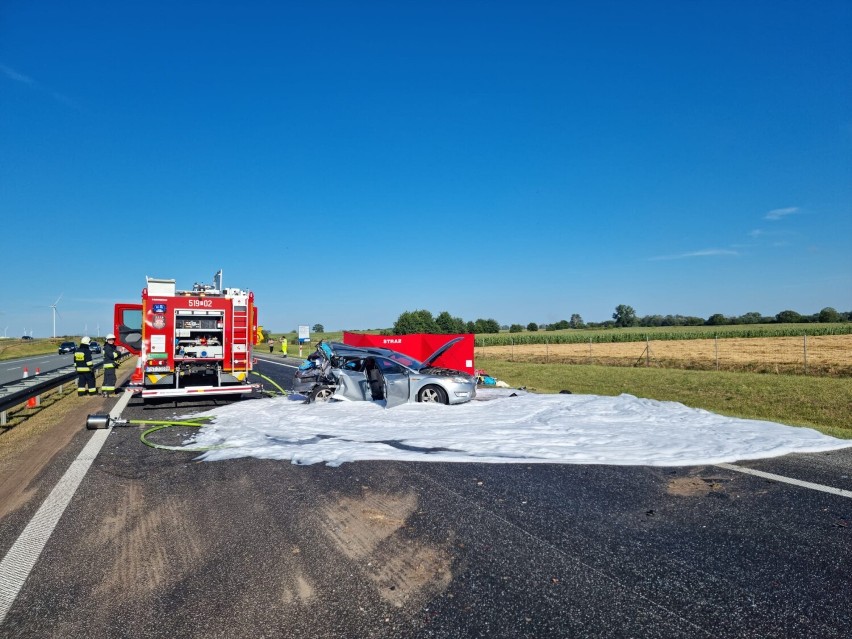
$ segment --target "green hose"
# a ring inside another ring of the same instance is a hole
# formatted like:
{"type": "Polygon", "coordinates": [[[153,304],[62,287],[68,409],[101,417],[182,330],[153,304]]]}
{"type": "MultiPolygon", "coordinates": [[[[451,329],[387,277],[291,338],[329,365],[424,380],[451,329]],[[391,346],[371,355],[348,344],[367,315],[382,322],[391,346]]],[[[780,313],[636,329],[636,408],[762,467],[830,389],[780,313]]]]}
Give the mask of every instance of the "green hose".
{"type": "Polygon", "coordinates": [[[201,416],[196,418],[184,421],[176,420],[165,421],[161,420],[138,420],[136,419],[128,420],[128,423],[136,425],[176,425],[203,426],[213,420],[213,416],[201,416]]]}
{"type": "Polygon", "coordinates": [[[251,373],[257,375],[262,378],[266,380],[276,387],[280,392],[280,394],[285,396],[290,394],[290,392],[285,390],[273,380],[267,376],[264,375],[253,370],[252,369],[251,373]]]}
{"type": "MultiPolygon", "coordinates": [[[[143,432],[140,436],[140,441],[147,446],[155,449],[166,450],[192,452],[202,452],[220,449],[229,447],[223,445],[217,446],[192,448],[177,446],[171,446],[153,443],[147,439],[149,435],[166,428],[175,426],[201,427],[214,418],[210,417],[198,417],[193,420],[181,421],[143,420],[130,420],[128,423],[136,425],[153,425],[153,427],[143,432]]],[[[280,395],[289,396],[290,392],[285,390],[272,379],[255,371],[250,371],[254,374],[264,379],[273,385],[280,391],[280,395]]],[[[269,391],[264,392],[275,397],[276,393],[269,391]]]]}
{"type": "Polygon", "coordinates": [[[140,435],[140,441],[147,446],[155,449],[166,450],[192,452],[205,452],[211,450],[221,449],[228,447],[223,445],[206,447],[197,447],[193,448],[178,446],[171,446],[153,443],[147,439],[147,436],[163,429],[174,426],[204,427],[212,418],[210,417],[201,417],[194,421],[173,421],[151,420],[130,420],[128,423],[136,425],[149,424],[155,425],[144,432],[140,435]]]}

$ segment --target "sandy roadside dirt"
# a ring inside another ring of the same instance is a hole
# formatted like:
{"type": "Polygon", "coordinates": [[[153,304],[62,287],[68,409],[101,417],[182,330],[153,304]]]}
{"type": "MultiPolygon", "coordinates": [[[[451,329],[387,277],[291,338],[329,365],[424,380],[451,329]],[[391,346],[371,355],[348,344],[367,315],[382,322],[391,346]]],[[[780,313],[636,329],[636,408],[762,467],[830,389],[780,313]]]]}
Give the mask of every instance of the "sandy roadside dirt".
{"type": "MultiPolygon", "coordinates": [[[[72,383],[65,387],[66,397],[42,410],[26,421],[0,435],[0,520],[27,503],[37,491],[38,486],[33,482],[42,470],[71,440],[78,430],[85,428],[86,417],[91,414],[108,412],[120,395],[113,398],[91,397],[77,397],[72,383]]],[[[132,372],[132,367],[128,366],[119,377],[118,383],[122,385],[132,372]]]]}

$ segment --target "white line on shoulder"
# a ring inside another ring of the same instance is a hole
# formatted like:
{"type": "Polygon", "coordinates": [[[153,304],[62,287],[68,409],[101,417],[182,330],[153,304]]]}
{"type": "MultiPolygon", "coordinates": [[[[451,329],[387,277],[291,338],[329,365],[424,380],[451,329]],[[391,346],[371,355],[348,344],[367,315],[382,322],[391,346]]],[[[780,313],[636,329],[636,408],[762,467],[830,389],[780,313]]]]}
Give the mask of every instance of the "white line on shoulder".
{"type": "Polygon", "coordinates": [[[737,472],[754,475],[760,477],[771,480],[790,484],[809,489],[824,492],[849,498],[852,498],[852,491],[842,489],[809,482],[762,471],[725,463],[715,465],[718,467],[737,472]]]}
{"type": "Polygon", "coordinates": [[[265,358],[256,356],[257,359],[265,363],[273,364],[290,368],[298,369],[300,367],[269,359],[265,358]]]}

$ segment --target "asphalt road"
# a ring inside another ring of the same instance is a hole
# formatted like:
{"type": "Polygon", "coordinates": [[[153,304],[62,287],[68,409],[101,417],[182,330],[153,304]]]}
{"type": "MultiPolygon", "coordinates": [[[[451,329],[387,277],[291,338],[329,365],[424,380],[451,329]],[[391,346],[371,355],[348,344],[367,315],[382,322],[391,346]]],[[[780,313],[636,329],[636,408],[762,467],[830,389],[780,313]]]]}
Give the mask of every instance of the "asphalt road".
{"type": "MultiPolygon", "coordinates": [[[[746,475],[711,466],[685,468],[360,462],[335,468],[250,459],[211,463],[195,461],[195,454],[150,449],[138,442],[142,427],[114,428],[81,484],[0,630],[3,637],[761,637],[849,637],[852,626],[852,499],[746,475]]],[[[852,491],[852,453],[849,449],[821,455],[798,455],[742,465],[852,491]]],[[[92,435],[82,424],[67,424],[81,431],[32,486],[39,496],[47,493],[92,435]]],[[[0,550],[4,556],[42,499],[38,497],[1,521],[0,550]]],[[[133,402],[123,416],[134,419],[162,419],[197,411],[203,404],[146,406],[133,402]]],[[[285,385],[293,370],[261,361],[258,370],[285,385]]],[[[158,442],[177,442],[185,435],[172,428],[155,434],[158,442]]]]}
{"type": "MultiPolygon", "coordinates": [[[[29,377],[35,376],[38,369],[42,373],[73,365],[73,354],[48,354],[16,359],[0,361],[0,385],[17,381],[23,378],[24,371],[26,367],[29,377]]],[[[99,362],[102,358],[102,354],[94,354],[94,360],[99,362]]]]}

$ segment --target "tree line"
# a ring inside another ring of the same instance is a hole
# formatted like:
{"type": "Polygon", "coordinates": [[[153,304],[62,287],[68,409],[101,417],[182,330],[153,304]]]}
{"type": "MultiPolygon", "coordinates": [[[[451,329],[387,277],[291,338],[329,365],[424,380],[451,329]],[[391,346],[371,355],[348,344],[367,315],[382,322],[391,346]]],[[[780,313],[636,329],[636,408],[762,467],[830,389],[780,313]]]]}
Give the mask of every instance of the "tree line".
{"type": "Polygon", "coordinates": [[[537,323],[502,325],[494,319],[478,319],[474,321],[465,321],[459,317],[454,317],[444,310],[435,317],[429,310],[404,311],[398,318],[389,334],[399,335],[417,333],[446,334],[473,333],[499,333],[502,329],[514,333],[525,331],[534,332],[541,330],[553,331],[567,329],[633,327],[696,326],[746,325],[751,324],[826,323],[852,322],[852,311],[840,312],[833,308],[827,307],[812,315],[801,314],[792,310],[784,310],[773,316],[765,316],[758,312],[749,312],[739,316],[726,316],[720,313],[714,314],[707,318],[679,315],[654,315],[638,316],[632,306],[621,304],[616,307],[611,320],[600,322],[585,322],[579,314],[572,314],[569,319],[547,324],[537,323]]]}
{"type": "Polygon", "coordinates": [[[440,313],[435,318],[429,310],[404,311],[395,322],[391,332],[395,335],[418,333],[445,334],[474,333],[500,333],[501,325],[495,319],[478,319],[474,321],[465,321],[459,317],[453,317],[447,310],[440,313]]]}
{"type": "Polygon", "coordinates": [[[831,323],[846,322],[852,320],[852,311],[842,313],[831,307],[826,307],[817,313],[810,315],[804,315],[792,310],[784,310],[773,316],[766,316],[756,312],[749,312],[739,316],[726,316],[718,312],[705,319],[700,317],[676,315],[650,315],[638,317],[634,309],[628,305],[618,305],[612,316],[613,320],[590,326],[602,326],[623,327],[638,326],[643,327],[666,326],[696,326],[707,325],[711,326],[761,324],[818,323],[831,323]]]}

